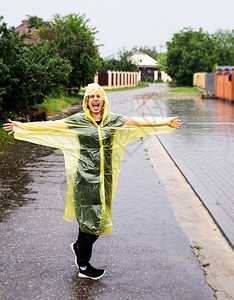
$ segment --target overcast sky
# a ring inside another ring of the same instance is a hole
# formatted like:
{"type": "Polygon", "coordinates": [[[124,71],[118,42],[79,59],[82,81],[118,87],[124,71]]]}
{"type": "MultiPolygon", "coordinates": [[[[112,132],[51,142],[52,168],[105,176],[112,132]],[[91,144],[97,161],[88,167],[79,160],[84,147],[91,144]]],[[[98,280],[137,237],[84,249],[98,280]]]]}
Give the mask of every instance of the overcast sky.
{"type": "Polygon", "coordinates": [[[164,51],[165,43],[172,38],[172,35],[185,27],[191,26],[194,30],[200,27],[212,34],[217,28],[228,29],[234,29],[234,0],[140,0],[46,0],[0,0],[0,12],[8,26],[18,26],[27,15],[35,15],[46,20],[52,19],[53,15],[58,14],[62,16],[72,13],[86,14],[86,18],[90,19],[89,26],[96,27],[99,32],[97,35],[97,44],[105,44],[100,49],[101,56],[104,57],[117,52],[124,47],[129,50],[134,46],[147,46],[151,47],[156,46],[158,51],[164,51]]]}

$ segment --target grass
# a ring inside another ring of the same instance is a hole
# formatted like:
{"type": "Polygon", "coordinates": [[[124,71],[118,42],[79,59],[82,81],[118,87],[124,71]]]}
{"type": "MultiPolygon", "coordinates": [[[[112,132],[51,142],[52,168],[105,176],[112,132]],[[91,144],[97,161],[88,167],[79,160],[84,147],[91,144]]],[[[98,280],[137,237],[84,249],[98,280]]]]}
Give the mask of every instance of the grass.
{"type": "Polygon", "coordinates": [[[13,134],[8,135],[8,132],[5,132],[3,129],[3,124],[8,123],[8,121],[9,119],[14,120],[17,118],[16,114],[9,112],[5,118],[3,114],[1,114],[0,121],[0,155],[1,155],[8,152],[9,147],[15,143],[14,137],[13,134]]]}
{"type": "Polygon", "coordinates": [[[181,93],[194,94],[198,94],[198,93],[200,94],[205,93],[196,88],[192,87],[177,87],[179,88],[174,88],[171,90],[169,91],[172,93],[181,93]]]}
{"type": "Polygon", "coordinates": [[[203,248],[199,245],[195,245],[194,248],[199,250],[203,248]]]}
{"type": "Polygon", "coordinates": [[[80,101],[83,99],[83,95],[79,94],[76,96],[71,97],[65,96],[64,96],[60,98],[46,98],[43,103],[39,104],[33,107],[41,108],[45,109],[47,114],[51,115],[55,114],[60,113],[66,108],[70,105],[80,101]]]}
{"type": "Polygon", "coordinates": [[[144,88],[149,86],[149,83],[147,82],[141,82],[143,81],[139,82],[137,86],[127,87],[122,88],[110,89],[105,89],[106,92],[110,92],[121,91],[128,90],[137,89],[144,88]]]}
{"type": "Polygon", "coordinates": [[[10,135],[2,129],[3,125],[2,121],[1,123],[0,121],[0,155],[5,154],[8,150],[8,146],[14,144],[15,141],[14,138],[13,134],[10,135]]]}
{"type": "MultiPolygon", "coordinates": [[[[126,90],[138,89],[148,87],[150,83],[151,84],[152,84],[151,82],[147,82],[139,81],[137,86],[125,87],[121,88],[105,89],[103,89],[107,92],[123,91],[126,90]]],[[[85,91],[85,89],[80,89],[79,92],[84,93],[85,91]]]]}
{"type": "MultiPolygon", "coordinates": [[[[105,89],[106,92],[110,92],[121,91],[128,90],[137,89],[144,88],[150,86],[148,85],[153,83],[149,82],[139,81],[137,86],[125,87],[121,88],[105,89]]],[[[85,91],[85,89],[80,89],[79,92],[84,93],[85,91]]]]}

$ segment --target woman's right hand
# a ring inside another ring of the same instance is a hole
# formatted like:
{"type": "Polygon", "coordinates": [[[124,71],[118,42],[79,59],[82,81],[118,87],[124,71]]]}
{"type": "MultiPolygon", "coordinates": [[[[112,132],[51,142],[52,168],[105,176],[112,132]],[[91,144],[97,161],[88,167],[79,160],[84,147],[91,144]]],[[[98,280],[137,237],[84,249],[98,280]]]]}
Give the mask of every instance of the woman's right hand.
{"type": "Polygon", "coordinates": [[[11,131],[7,134],[12,134],[14,131],[14,126],[11,120],[9,118],[9,122],[11,123],[7,123],[3,124],[3,129],[6,131],[11,131]]]}

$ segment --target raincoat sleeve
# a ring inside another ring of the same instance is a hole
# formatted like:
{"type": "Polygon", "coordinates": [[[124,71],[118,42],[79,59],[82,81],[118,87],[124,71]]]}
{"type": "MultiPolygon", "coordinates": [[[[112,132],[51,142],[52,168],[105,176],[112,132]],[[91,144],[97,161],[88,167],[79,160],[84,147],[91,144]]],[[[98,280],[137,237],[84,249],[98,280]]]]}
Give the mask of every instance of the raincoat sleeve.
{"type": "Polygon", "coordinates": [[[64,149],[63,144],[65,145],[65,140],[69,137],[71,137],[72,133],[69,129],[64,119],[56,121],[36,122],[23,123],[14,121],[12,122],[14,126],[14,138],[20,140],[28,141],[29,142],[52,147],[64,149]]]}
{"type": "Polygon", "coordinates": [[[138,138],[148,135],[152,135],[164,133],[168,133],[172,132],[175,128],[172,127],[168,124],[171,124],[176,117],[169,117],[171,118],[163,117],[127,117],[125,122],[123,126],[122,127],[123,132],[121,134],[121,129],[119,134],[122,138],[122,144],[126,144],[132,140],[138,138]]]}
{"type": "Polygon", "coordinates": [[[135,127],[153,127],[166,126],[170,126],[171,128],[171,123],[173,120],[179,118],[177,117],[137,117],[128,117],[128,118],[125,123],[124,126],[135,127]]]}

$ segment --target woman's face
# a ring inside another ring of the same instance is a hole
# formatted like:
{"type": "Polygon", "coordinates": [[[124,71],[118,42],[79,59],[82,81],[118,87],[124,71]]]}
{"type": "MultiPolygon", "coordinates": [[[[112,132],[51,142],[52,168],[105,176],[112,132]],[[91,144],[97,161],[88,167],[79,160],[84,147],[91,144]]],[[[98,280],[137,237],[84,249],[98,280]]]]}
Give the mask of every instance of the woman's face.
{"type": "Polygon", "coordinates": [[[88,104],[90,111],[91,115],[94,114],[95,114],[99,115],[102,111],[103,106],[104,102],[102,97],[100,95],[98,91],[97,91],[92,94],[88,96],[88,104]]]}

